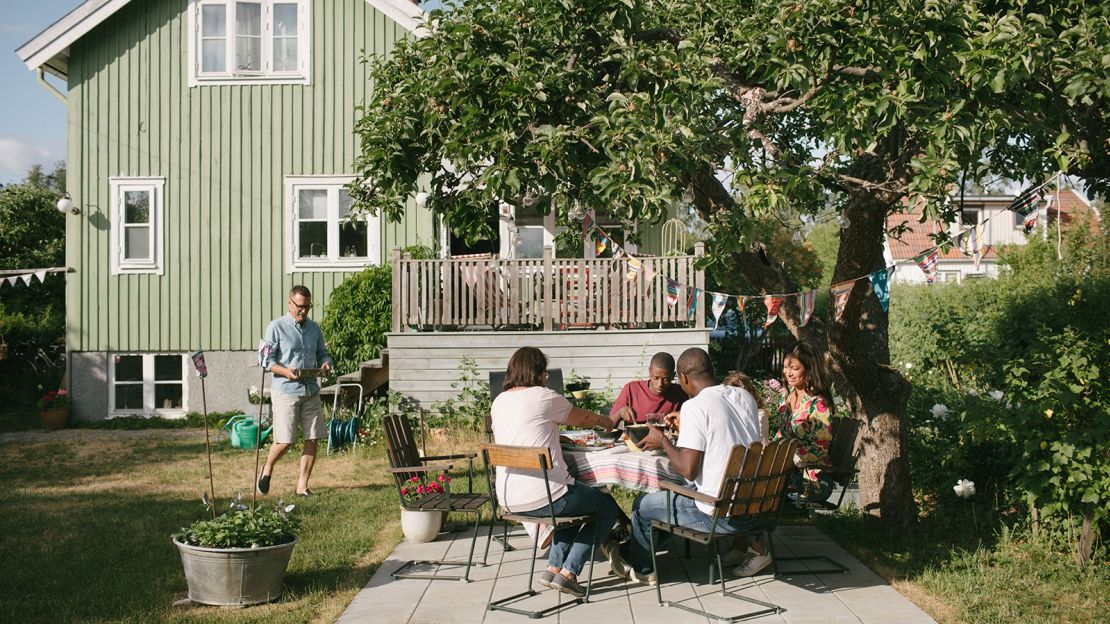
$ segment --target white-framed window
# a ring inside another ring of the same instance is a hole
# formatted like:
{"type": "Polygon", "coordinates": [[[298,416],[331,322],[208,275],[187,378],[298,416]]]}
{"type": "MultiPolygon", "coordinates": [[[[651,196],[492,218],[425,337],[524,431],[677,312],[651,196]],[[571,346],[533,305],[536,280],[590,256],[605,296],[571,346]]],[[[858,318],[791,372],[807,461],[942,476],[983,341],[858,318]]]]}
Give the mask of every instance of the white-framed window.
{"type": "Polygon", "coordinates": [[[288,271],[315,271],[348,270],[379,264],[381,260],[380,219],[378,215],[364,215],[353,218],[351,213],[352,199],[344,187],[354,176],[292,176],[285,179],[286,194],[288,271]]]}
{"type": "Polygon", "coordinates": [[[310,23],[311,5],[309,0],[190,0],[189,17],[189,86],[211,84],[310,84],[310,23]]]}
{"type": "Polygon", "coordinates": [[[164,269],[163,226],[165,179],[152,177],[114,177],[109,179],[110,201],[112,274],[135,273],[153,273],[161,275],[164,269]]]}
{"type": "Polygon", "coordinates": [[[115,416],[130,415],[180,417],[187,412],[187,375],[186,356],[181,354],[118,353],[111,355],[109,362],[109,399],[108,414],[115,416]]]}

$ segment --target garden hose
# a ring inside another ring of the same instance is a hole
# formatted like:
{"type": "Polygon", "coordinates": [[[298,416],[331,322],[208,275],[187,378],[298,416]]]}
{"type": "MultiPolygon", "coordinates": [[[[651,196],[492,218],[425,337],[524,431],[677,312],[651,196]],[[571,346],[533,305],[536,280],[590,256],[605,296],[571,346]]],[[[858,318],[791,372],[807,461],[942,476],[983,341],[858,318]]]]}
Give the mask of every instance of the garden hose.
{"type": "Polygon", "coordinates": [[[359,417],[354,417],[349,420],[340,421],[332,419],[329,425],[329,448],[333,450],[342,448],[349,445],[353,445],[357,441],[359,429],[360,421],[359,417]]]}

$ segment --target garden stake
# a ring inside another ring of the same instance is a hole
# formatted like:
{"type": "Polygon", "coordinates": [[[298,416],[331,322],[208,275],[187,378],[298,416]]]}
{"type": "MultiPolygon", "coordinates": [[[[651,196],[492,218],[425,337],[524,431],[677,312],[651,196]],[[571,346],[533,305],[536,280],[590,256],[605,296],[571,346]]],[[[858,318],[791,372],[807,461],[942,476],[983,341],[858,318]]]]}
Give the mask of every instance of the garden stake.
{"type": "Polygon", "coordinates": [[[256,432],[256,457],[254,477],[252,484],[252,507],[251,512],[253,516],[257,504],[260,453],[262,424],[262,419],[264,404],[264,389],[266,370],[262,366],[262,379],[259,388],[259,408],[256,432]]]}
{"type": "Polygon", "coordinates": [[[206,401],[205,377],[207,376],[207,370],[202,350],[192,354],[193,362],[201,382],[202,396],[203,417],[205,430],[206,448],[210,486],[209,493],[209,498],[212,502],[211,509],[213,519],[216,518],[214,487],[214,482],[211,457],[210,438],[208,424],[208,415],[206,401]]]}

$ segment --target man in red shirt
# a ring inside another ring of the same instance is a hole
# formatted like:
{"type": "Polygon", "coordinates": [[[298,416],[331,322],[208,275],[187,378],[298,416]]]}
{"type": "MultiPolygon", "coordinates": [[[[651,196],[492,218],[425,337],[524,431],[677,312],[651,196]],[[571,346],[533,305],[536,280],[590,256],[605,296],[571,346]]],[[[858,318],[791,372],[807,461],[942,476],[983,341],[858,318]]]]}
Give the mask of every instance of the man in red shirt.
{"type": "Polygon", "coordinates": [[[631,381],[623,387],[611,411],[611,416],[631,417],[638,423],[648,422],[650,415],[653,420],[661,420],[666,416],[678,412],[681,405],[688,397],[678,385],[673,383],[675,371],[675,360],[669,353],[659,352],[653,356],[649,366],[647,379],[631,381]]]}

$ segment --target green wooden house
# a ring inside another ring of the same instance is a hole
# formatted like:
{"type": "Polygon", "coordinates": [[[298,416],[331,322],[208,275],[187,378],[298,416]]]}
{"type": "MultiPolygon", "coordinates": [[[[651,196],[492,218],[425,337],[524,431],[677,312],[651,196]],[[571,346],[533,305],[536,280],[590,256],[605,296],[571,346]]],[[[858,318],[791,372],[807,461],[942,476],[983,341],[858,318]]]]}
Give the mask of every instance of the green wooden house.
{"type": "MultiPolygon", "coordinates": [[[[201,407],[200,389],[187,355],[204,349],[211,374],[206,381],[209,411],[244,408],[247,388],[260,382],[254,351],[268,321],[284,312],[287,289],[301,283],[313,290],[319,315],[336,285],[365,266],[394,262],[394,331],[389,338],[390,385],[425,402],[448,397],[462,354],[474,357],[483,369],[502,368],[511,350],[528,343],[552,350],[553,365],[617,383],[638,374],[656,347],[673,350],[708,342],[703,323],[662,304],[661,288],[611,277],[623,274],[620,258],[555,258],[553,219],[505,205],[496,213],[498,237],[486,250],[464,249],[414,196],[398,224],[371,217],[349,225],[350,199],[343,187],[354,176],[356,109],[372,88],[362,53],[387,53],[401,37],[419,36],[420,8],[405,0],[86,0],[16,51],[49,89],[46,73],[64,81],[68,120],[68,192],[79,213],[67,218],[67,343],[70,387],[76,417],[91,420],[130,414],[176,416],[201,407]],[[395,250],[419,243],[437,249],[440,260],[409,260],[395,250]]],[[[694,285],[702,278],[689,257],[647,258],[694,285]]],[[[642,253],[661,254],[660,225],[649,225],[640,232],[642,253]]]]}

